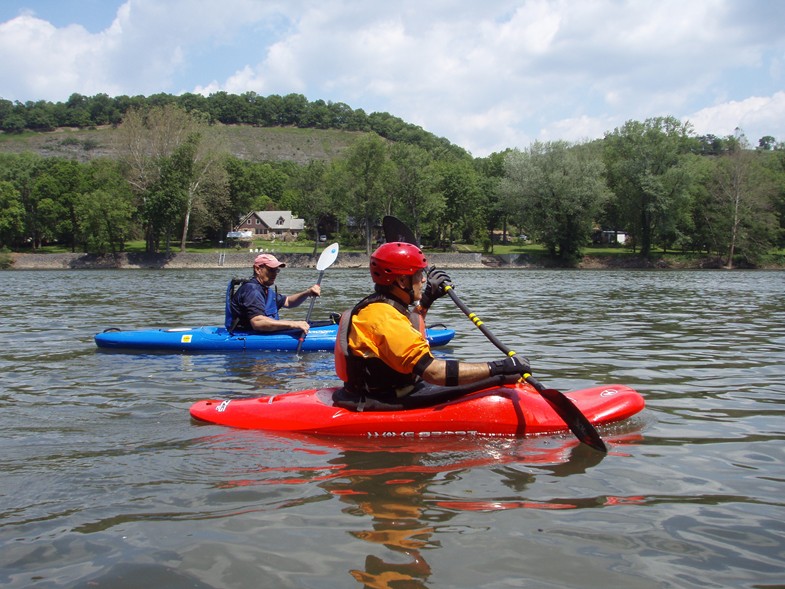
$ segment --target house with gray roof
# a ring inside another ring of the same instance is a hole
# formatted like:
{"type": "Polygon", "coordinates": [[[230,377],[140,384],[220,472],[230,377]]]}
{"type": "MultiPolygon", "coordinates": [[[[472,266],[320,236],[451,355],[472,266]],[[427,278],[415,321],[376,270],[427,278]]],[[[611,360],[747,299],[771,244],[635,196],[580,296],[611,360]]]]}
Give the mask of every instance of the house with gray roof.
{"type": "Polygon", "coordinates": [[[304,219],[294,217],[291,211],[252,211],[242,218],[235,231],[251,231],[255,237],[266,239],[280,239],[287,240],[296,239],[299,233],[304,230],[304,219]]]}

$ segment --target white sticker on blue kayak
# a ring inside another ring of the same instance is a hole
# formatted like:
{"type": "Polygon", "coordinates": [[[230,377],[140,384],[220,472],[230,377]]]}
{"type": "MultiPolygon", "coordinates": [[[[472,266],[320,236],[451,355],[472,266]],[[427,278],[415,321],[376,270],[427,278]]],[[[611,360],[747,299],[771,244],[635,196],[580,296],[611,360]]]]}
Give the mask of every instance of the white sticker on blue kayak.
{"type": "Polygon", "coordinates": [[[192,339],[192,334],[185,334],[181,336],[181,343],[191,343],[192,339]]]}

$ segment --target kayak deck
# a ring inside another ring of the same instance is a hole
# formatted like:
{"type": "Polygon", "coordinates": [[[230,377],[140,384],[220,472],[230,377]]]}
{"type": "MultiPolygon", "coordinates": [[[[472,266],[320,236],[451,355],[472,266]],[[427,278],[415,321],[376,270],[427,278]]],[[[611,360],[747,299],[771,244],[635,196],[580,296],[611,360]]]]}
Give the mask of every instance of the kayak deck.
{"type": "MultiPolygon", "coordinates": [[[[400,437],[421,438],[448,436],[518,436],[562,432],[569,428],[532,386],[526,383],[496,387],[470,394],[455,400],[429,407],[396,411],[353,411],[335,406],[332,399],[335,388],[309,390],[251,399],[211,399],[199,401],[190,407],[190,414],[195,420],[237,428],[324,435],[390,438],[400,437]]],[[[567,396],[593,424],[600,425],[623,420],[641,411],[646,406],[641,395],[626,385],[606,385],[567,392],[567,396]]]]}

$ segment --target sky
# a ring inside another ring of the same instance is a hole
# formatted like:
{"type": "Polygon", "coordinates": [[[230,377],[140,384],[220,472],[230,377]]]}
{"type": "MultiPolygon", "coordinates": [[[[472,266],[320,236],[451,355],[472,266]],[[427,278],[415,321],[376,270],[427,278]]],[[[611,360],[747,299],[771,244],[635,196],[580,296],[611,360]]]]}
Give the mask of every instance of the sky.
{"type": "Polygon", "coordinates": [[[387,112],[462,147],[478,158],[509,148],[527,149],[535,140],[581,142],[598,138],[630,121],[670,115],[690,124],[697,135],[729,136],[741,131],[754,147],[764,135],[785,143],[785,0],[285,0],[0,0],[0,98],[8,100],[65,102],[72,93],[109,96],[196,93],[302,94],[308,99],[343,103],[366,112],[387,112]]]}

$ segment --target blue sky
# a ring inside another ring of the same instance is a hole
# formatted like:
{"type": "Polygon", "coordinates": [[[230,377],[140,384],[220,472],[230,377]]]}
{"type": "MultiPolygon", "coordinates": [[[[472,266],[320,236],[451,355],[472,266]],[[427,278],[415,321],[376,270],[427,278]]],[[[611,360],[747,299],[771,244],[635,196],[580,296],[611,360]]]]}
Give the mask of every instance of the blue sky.
{"type": "Polygon", "coordinates": [[[739,127],[754,146],[764,134],[785,140],[785,0],[462,0],[1,0],[0,5],[0,98],[16,101],[40,100],[63,101],[71,94],[135,95],[256,91],[259,95],[299,93],[310,99],[340,102],[370,112],[388,112],[481,156],[508,148],[526,149],[533,141],[566,140],[576,142],[596,138],[630,121],[670,115],[691,123],[698,134],[731,135],[739,127]]]}

